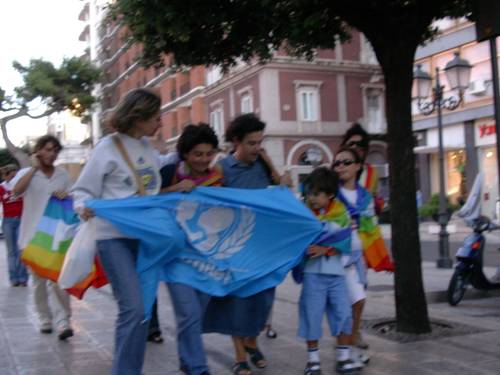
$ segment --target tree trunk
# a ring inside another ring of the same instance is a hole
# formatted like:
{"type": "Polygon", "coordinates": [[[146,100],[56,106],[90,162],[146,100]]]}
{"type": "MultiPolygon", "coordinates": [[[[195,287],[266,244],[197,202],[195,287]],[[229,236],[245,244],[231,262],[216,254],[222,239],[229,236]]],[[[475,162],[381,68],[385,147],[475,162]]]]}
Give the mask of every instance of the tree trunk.
{"type": "Polygon", "coordinates": [[[0,119],[0,130],[5,143],[8,150],[11,154],[18,162],[21,168],[26,167],[30,165],[29,155],[19,148],[14,145],[10,140],[8,136],[7,130],[7,126],[8,120],[4,119],[0,119]]]}
{"type": "Polygon", "coordinates": [[[411,110],[411,93],[414,55],[416,47],[409,45],[408,38],[399,42],[387,43],[383,51],[376,51],[385,77],[386,93],[386,112],[388,127],[387,131],[390,174],[390,197],[392,240],[392,251],[396,267],[395,276],[395,295],[397,330],[401,332],[420,334],[431,331],[422,277],[420,245],[417,216],[414,145],[411,110]]]}

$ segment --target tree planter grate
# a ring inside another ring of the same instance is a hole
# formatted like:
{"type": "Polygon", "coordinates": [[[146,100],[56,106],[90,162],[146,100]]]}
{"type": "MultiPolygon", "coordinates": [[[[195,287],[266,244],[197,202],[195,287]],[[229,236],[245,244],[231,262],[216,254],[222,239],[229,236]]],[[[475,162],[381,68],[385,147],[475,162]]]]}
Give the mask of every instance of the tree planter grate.
{"type": "Polygon", "coordinates": [[[408,343],[420,341],[431,340],[487,332],[490,330],[460,323],[436,319],[432,319],[430,323],[431,324],[432,332],[424,334],[414,334],[398,332],[396,330],[396,322],[395,318],[379,318],[381,319],[367,320],[363,320],[362,325],[363,329],[366,334],[374,335],[381,338],[400,343],[408,343]]]}

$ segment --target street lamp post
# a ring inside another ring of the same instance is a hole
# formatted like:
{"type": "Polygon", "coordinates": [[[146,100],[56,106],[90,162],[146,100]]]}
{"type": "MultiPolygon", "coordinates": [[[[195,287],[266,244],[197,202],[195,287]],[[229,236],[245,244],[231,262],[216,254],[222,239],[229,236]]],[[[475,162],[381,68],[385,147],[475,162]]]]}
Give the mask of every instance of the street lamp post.
{"type": "Polygon", "coordinates": [[[434,80],[435,84],[433,90],[432,96],[429,100],[429,92],[432,85],[432,78],[427,72],[423,71],[421,65],[417,65],[416,71],[414,73],[414,80],[416,91],[417,106],[420,112],[425,115],[429,115],[435,111],[437,112],[438,141],[439,167],[439,223],[440,227],[439,236],[439,258],[437,261],[437,268],[451,268],[453,263],[449,254],[449,235],[447,228],[449,217],[447,210],[447,200],[445,186],[445,167],[443,139],[442,110],[444,108],[451,111],[457,108],[463,99],[463,92],[468,87],[470,79],[470,72],[472,67],[467,60],[461,59],[456,52],[454,58],[446,65],[445,70],[446,75],[449,85],[452,90],[458,90],[458,96],[450,96],[445,98],[443,94],[444,88],[441,84],[440,79],[440,69],[436,66],[434,80]]]}

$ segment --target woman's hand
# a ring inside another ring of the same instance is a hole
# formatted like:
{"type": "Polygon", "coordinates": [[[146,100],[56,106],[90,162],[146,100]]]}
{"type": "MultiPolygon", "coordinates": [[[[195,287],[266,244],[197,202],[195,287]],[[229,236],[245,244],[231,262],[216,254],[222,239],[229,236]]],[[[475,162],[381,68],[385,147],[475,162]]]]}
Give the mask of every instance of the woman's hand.
{"type": "Polygon", "coordinates": [[[62,200],[68,197],[68,192],[64,191],[56,191],[52,193],[52,195],[61,200],[62,200]]]}
{"type": "Polygon", "coordinates": [[[193,190],[196,186],[194,182],[190,180],[186,179],[178,183],[169,187],[161,189],[160,193],[181,192],[189,192],[193,190]]]}
{"type": "Polygon", "coordinates": [[[322,256],[326,254],[326,249],[324,246],[316,245],[310,245],[307,251],[307,255],[311,258],[316,258],[322,256]]]}
{"type": "Polygon", "coordinates": [[[92,209],[85,207],[84,208],[80,210],[79,215],[84,221],[86,221],[94,217],[95,215],[94,211],[92,209]]]}
{"type": "Polygon", "coordinates": [[[322,256],[330,256],[338,254],[337,250],[331,247],[324,246],[318,245],[310,245],[307,251],[307,255],[311,258],[316,258],[322,256]]]}

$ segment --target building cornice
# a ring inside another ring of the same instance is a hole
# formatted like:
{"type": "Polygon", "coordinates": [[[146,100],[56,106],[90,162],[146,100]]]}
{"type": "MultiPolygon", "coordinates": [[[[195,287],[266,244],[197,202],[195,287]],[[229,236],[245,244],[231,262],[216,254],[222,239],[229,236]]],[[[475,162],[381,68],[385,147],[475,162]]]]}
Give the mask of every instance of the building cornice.
{"type": "Polygon", "coordinates": [[[189,104],[189,103],[194,97],[198,96],[204,92],[205,86],[197,86],[189,91],[189,92],[177,98],[176,99],[165,104],[161,107],[161,113],[164,113],[172,110],[176,108],[177,107],[182,106],[182,104],[189,104]]]}
{"type": "Polygon", "coordinates": [[[463,27],[457,27],[436,36],[433,39],[417,49],[415,56],[415,61],[430,57],[448,50],[453,49],[472,42],[476,42],[476,35],[475,24],[471,23],[469,24],[465,23],[463,27]]]}
{"type": "Polygon", "coordinates": [[[347,61],[339,61],[328,59],[318,59],[311,62],[290,57],[277,57],[265,64],[254,63],[230,72],[228,76],[224,77],[207,87],[205,94],[208,96],[216,94],[237,83],[251,76],[264,69],[273,69],[286,70],[314,72],[326,72],[344,73],[367,74],[381,73],[381,68],[377,65],[347,61]]]}
{"type": "MultiPolygon", "coordinates": [[[[449,112],[442,115],[443,126],[452,125],[487,117],[494,117],[494,109],[493,104],[486,105],[449,112]]],[[[416,120],[414,118],[412,125],[413,131],[418,131],[435,128],[437,127],[437,121],[436,116],[429,116],[428,118],[424,118],[416,120]]]]}

